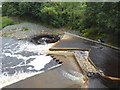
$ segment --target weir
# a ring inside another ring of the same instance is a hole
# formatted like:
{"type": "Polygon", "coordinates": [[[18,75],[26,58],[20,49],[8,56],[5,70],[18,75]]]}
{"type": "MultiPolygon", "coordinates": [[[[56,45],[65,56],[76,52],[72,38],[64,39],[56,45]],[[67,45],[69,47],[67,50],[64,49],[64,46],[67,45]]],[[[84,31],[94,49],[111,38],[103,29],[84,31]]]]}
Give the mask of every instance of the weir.
{"type": "Polygon", "coordinates": [[[61,66],[48,71],[28,78],[5,87],[3,88],[110,88],[112,87],[119,88],[120,76],[119,70],[120,66],[119,67],[120,62],[119,58],[120,53],[120,49],[112,46],[107,45],[103,43],[88,39],[72,34],[68,33],[64,33],[60,40],[58,41],[49,49],[51,51],[44,52],[47,54],[63,62],[63,63],[61,66]]]}
{"type": "MultiPolygon", "coordinates": [[[[54,47],[53,47],[49,49],[53,51],[56,50],[60,50],[64,51],[69,50],[88,51],[89,51],[89,54],[87,58],[89,63],[92,63],[90,64],[87,63],[87,65],[88,67],[92,65],[94,68],[91,72],[93,73],[97,73],[102,76],[105,80],[102,80],[109,83],[111,82],[111,84],[107,84],[108,87],[117,87],[120,85],[118,84],[120,81],[120,69],[119,71],[120,65],[119,67],[120,62],[119,57],[120,59],[120,49],[103,43],[92,40],[79,36],[69,33],[65,33],[62,38],[58,43],[56,43],[54,47]],[[109,80],[106,80],[107,79],[109,80]],[[115,83],[112,83],[113,82],[115,83]]],[[[83,64],[82,61],[79,60],[80,66],[84,66],[81,64],[83,64]]],[[[86,70],[84,71],[90,72],[90,71],[90,69],[86,70]]],[[[76,57],[77,59],[81,59],[79,58],[81,57],[77,58],[77,55],[76,57]]],[[[81,67],[84,68],[85,70],[85,67],[81,67]]]]}

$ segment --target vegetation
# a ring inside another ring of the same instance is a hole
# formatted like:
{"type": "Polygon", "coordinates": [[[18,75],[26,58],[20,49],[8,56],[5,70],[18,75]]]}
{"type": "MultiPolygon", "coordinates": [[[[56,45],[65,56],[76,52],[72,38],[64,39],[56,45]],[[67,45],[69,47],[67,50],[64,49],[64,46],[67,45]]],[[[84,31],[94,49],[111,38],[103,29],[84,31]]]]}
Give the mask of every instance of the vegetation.
{"type": "Polygon", "coordinates": [[[6,26],[15,24],[13,20],[10,18],[6,16],[0,18],[2,18],[2,28],[6,27],[6,26]]]}
{"type": "Polygon", "coordinates": [[[103,39],[107,42],[114,45],[119,46],[120,44],[120,40],[118,39],[120,35],[120,28],[119,23],[120,23],[118,19],[120,19],[120,13],[119,9],[120,7],[119,2],[96,2],[92,3],[84,2],[58,2],[47,2],[43,3],[37,2],[4,2],[2,8],[2,12],[3,16],[19,16],[19,17],[23,16],[23,17],[25,16],[36,19],[37,20],[40,22],[45,23],[52,26],[56,28],[62,27],[66,27],[70,29],[77,30],[84,36],[89,38],[97,40],[98,39],[103,39]]]}
{"type": "Polygon", "coordinates": [[[2,29],[2,17],[0,15],[0,29],[2,29]]]}

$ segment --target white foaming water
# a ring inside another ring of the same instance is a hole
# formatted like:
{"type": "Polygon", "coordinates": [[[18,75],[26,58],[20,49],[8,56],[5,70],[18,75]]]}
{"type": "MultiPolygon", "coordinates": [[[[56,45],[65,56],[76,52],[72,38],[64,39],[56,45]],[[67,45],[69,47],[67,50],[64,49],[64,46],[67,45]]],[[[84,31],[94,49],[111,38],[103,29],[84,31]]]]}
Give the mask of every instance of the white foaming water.
{"type": "MultiPolygon", "coordinates": [[[[14,69],[14,68],[23,66],[30,65],[34,67],[28,67],[27,70],[39,70],[45,67],[45,65],[49,63],[52,59],[52,57],[48,56],[46,56],[46,52],[50,50],[49,49],[53,44],[40,45],[36,45],[32,43],[25,41],[17,41],[11,44],[8,43],[10,42],[5,43],[3,46],[2,58],[3,58],[7,58],[5,57],[10,58],[8,57],[13,58],[17,60],[21,60],[26,63],[24,63],[25,64],[21,64],[23,62],[18,63],[20,64],[15,65],[9,67],[9,66],[4,68],[4,69],[9,68],[14,69]],[[37,53],[37,55],[28,55],[30,56],[21,55],[24,53],[22,53],[23,51],[28,52],[37,53]],[[32,61],[28,61],[30,62],[28,63],[25,62],[30,59],[34,59],[32,61]]],[[[19,72],[15,72],[15,74],[10,76],[10,75],[7,74],[9,73],[4,72],[1,74],[0,75],[0,88],[1,88],[8,85],[24,79],[43,72],[45,71],[31,72],[26,72],[28,73],[21,71],[17,71],[19,72]]],[[[8,61],[10,64],[13,60],[13,59],[10,60],[11,62],[8,61]]],[[[53,66],[51,67],[47,70],[51,69],[53,69],[51,68],[56,66],[53,66]]],[[[58,66],[60,65],[55,65],[58,66]]],[[[6,60],[8,59],[4,59],[6,60]]]]}
{"type": "MultiPolygon", "coordinates": [[[[43,54],[46,53],[53,44],[40,45],[36,45],[28,42],[23,42],[22,44],[20,43],[17,44],[21,44],[18,50],[14,52],[17,53],[23,51],[25,51],[37,53],[43,54]]],[[[18,46],[17,45],[17,47],[18,47],[18,46]]]]}
{"type": "Polygon", "coordinates": [[[29,65],[33,65],[35,70],[39,70],[43,68],[45,68],[43,67],[53,59],[49,56],[41,55],[39,56],[28,64],[29,65]]]}
{"type": "Polygon", "coordinates": [[[62,71],[62,75],[66,78],[77,83],[81,83],[79,84],[82,85],[85,83],[85,78],[82,73],[81,73],[74,71],[71,70],[70,72],[62,71]]]}

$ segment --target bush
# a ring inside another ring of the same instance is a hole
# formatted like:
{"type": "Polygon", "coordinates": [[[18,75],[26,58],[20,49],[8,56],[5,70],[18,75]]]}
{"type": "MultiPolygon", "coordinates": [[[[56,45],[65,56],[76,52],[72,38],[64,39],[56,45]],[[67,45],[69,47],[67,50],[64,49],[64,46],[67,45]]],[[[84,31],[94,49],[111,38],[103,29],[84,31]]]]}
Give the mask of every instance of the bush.
{"type": "Polygon", "coordinates": [[[89,28],[84,30],[83,29],[82,33],[84,37],[88,37],[92,39],[93,39],[98,35],[99,31],[98,29],[94,28],[89,28]]]}
{"type": "Polygon", "coordinates": [[[2,18],[2,28],[6,27],[6,26],[15,24],[13,20],[10,18],[6,16],[5,16],[3,17],[2,18]]]}

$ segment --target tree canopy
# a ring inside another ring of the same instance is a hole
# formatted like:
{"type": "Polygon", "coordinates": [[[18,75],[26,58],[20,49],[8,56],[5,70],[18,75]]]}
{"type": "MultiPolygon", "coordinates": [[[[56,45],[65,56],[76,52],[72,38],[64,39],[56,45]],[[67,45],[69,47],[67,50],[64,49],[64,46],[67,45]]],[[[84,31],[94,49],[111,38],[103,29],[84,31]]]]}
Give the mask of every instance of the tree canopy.
{"type": "Polygon", "coordinates": [[[104,39],[108,42],[109,42],[118,46],[120,45],[120,40],[118,39],[120,35],[120,27],[119,25],[120,23],[118,19],[120,19],[120,7],[119,2],[79,2],[4,2],[2,5],[2,15],[5,16],[25,16],[34,18],[39,21],[42,22],[46,23],[56,28],[62,27],[66,27],[70,29],[77,30],[84,36],[95,40],[100,39],[98,38],[104,39]],[[112,43],[111,41],[112,39],[112,43]]]}

